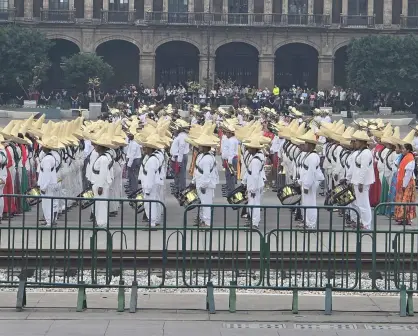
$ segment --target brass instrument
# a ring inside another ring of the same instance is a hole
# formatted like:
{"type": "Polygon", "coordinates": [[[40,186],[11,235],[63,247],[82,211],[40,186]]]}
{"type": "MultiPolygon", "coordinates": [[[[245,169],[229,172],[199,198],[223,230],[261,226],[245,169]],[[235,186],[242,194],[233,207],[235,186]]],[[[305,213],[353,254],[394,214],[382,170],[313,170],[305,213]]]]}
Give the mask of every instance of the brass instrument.
{"type": "Polygon", "coordinates": [[[26,199],[28,204],[31,206],[34,206],[41,202],[42,199],[35,196],[41,196],[40,188],[38,187],[34,187],[26,192],[26,195],[33,196],[35,197],[33,198],[30,197],[26,199]]]}
{"type": "Polygon", "coordinates": [[[88,188],[78,195],[77,197],[84,198],[81,202],[80,205],[83,210],[86,209],[91,206],[94,202],[93,197],[94,199],[94,194],[91,187],[89,188],[88,188]]]}
{"type": "Polygon", "coordinates": [[[138,214],[143,212],[145,210],[144,206],[144,202],[136,202],[139,201],[144,200],[144,197],[142,188],[140,188],[129,198],[134,199],[138,201],[130,201],[129,204],[130,207],[135,210],[136,208],[136,211],[138,214]]]}

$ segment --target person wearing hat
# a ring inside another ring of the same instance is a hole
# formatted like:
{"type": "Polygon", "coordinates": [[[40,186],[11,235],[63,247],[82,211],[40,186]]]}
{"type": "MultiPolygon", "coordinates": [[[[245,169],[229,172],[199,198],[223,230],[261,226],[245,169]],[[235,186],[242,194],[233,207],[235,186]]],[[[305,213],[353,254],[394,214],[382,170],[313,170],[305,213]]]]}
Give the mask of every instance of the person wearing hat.
{"type": "Polygon", "coordinates": [[[173,169],[174,177],[174,181],[176,189],[179,192],[183,191],[186,187],[186,175],[188,160],[188,155],[190,151],[189,144],[185,141],[187,137],[187,132],[190,128],[190,125],[185,121],[180,119],[175,122],[175,124],[177,127],[175,136],[171,145],[170,150],[171,162],[173,169]]]}
{"type": "MultiPolygon", "coordinates": [[[[145,155],[141,165],[139,174],[144,195],[144,199],[152,201],[159,200],[160,198],[160,194],[161,182],[165,176],[163,169],[164,161],[164,155],[161,155],[161,151],[166,146],[162,142],[158,134],[154,133],[141,142],[145,155]]],[[[155,202],[150,202],[145,205],[145,213],[149,227],[155,227],[159,224],[161,213],[159,205],[155,202]]]]}
{"type": "Polygon", "coordinates": [[[413,153],[413,145],[414,131],[411,131],[404,139],[400,141],[402,148],[402,152],[403,156],[400,162],[397,178],[396,193],[395,203],[408,203],[412,205],[396,205],[394,214],[397,224],[402,225],[412,225],[412,220],[416,218],[416,188],[414,172],[416,163],[415,162],[415,157],[413,153]]]}
{"type": "MultiPolygon", "coordinates": [[[[204,133],[194,140],[195,144],[199,146],[199,153],[197,157],[191,185],[195,187],[202,204],[208,205],[213,204],[214,193],[217,185],[219,182],[219,175],[215,157],[212,152],[211,148],[218,146],[218,142],[213,135],[209,135],[204,133]]],[[[202,227],[207,228],[211,226],[211,207],[200,207],[200,223],[197,224],[202,227]]]]}
{"type": "MultiPolygon", "coordinates": [[[[44,135],[42,140],[37,140],[42,147],[42,153],[44,154],[41,159],[39,167],[38,185],[42,196],[52,197],[56,195],[58,190],[57,163],[56,158],[52,152],[60,149],[62,145],[56,135],[50,136],[44,135]]],[[[58,200],[49,198],[42,198],[42,208],[45,221],[43,224],[46,226],[56,225],[56,221],[58,213],[58,207],[59,205],[58,200]]]]}
{"type": "MultiPolygon", "coordinates": [[[[105,199],[109,198],[110,192],[110,187],[112,184],[114,176],[113,169],[114,162],[109,150],[116,147],[112,142],[113,134],[108,131],[110,130],[106,130],[96,139],[92,139],[93,144],[95,145],[95,149],[98,155],[97,159],[92,164],[91,169],[92,173],[91,176],[92,190],[96,199],[105,199]]],[[[95,226],[102,227],[106,227],[108,223],[108,217],[109,201],[95,201],[94,208],[94,220],[95,226]]]]}
{"type": "Polygon", "coordinates": [[[228,194],[232,192],[235,188],[237,181],[237,176],[236,176],[238,161],[239,142],[235,135],[235,127],[228,122],[224,122],[222,125],[224,132],[225,138],[222,139],[221,148],[221,155],[223,162],[223,166],[225,169],[225,175],[227,190],[228,194]]]}
{"type": "MultiPolygon", "coordinates": [[[[302,191],[302,206],[309,207],[317,207],[317,191],[320,181],[324,180],[324,176],[320,168],[320,156],[314,151],[317,144],[317,140],[313,130],[310,130],[303,135],[297,138],[305,143],[304,152],[306,153],[301,164],[300,177],[299,183],[302,191]]],[[[314,208],[307,208],[305,212],[304,227],[310,229],[315,229],[317,225],[318,210],[314,208]]]]}
{"type": "MultiPolygon", "coordinates": [[[[264,188],[265,173],[264,172],[265,156],[262,150],[264,147],[259,138],[255,135],[243,144],[251,155],[245,175],[242,182],[247,187],[248,199],[248,206],[257,206],[261,205],[261,199],[264,188]]],[[[252,207],[246,210],[250,212],[251,223],[247,224],[257,229],[261,219],[259,207],[252,207]]]]}
{"type": "MultiPolygon", "coordinates": [[[[8,175],[7,164],[7,156],[5,150],[4,145],[3,145],[5,141],[2,135],[0,135],[0,194],[3,195],[8,175]]],[[[1,215],[3,214],[5,199],[4,201],[4,197],[0,197],[0,225],[1,223],[1,215]]]]}
{"type": "Polygon", "coordinates": [[[354,162],[351,180],[353,185],[356,198],[355,205],[360,215],[361,229],[371,230],[372,217],[369,194],[370,187],[375,181],[375,174],[373,164],[373,156],[371,151],[368,146],[371,140],[365,131],[359,130],[352,135],[352,137],[355,141],[355,148],[357,152],[354,158],[354,162]]]}
{"type": "Polygon", "coordinates": [[[128,193],[130,194],[135,193],[138,189],[138,177],[141,159],[142,157],[141,149],[141,145],[135,140],[134,135],[130,133],[128,136],[129,142],[127,148],[126,158],[127,160],[128,182],[128,193]]]}

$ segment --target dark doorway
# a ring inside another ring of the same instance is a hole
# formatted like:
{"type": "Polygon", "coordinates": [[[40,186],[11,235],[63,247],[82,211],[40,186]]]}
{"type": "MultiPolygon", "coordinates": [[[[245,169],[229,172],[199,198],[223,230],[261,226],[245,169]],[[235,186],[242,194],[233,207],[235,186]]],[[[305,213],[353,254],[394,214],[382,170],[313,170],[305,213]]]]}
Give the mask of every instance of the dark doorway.
{"type": "Polygon", "coordinates": [[[248,44],[241,42],[233,42],[221,46],[216,51],[215,69],[217,78],[224,80],[230,79],[236,82],[236,84],[243,85],[258,85],[258,52],[256,48],[248,44]]]}
{"type": "Polygon", "coordinates": [[[116,89],[120,88],[126,84],[131,84],[138,85],[139,81],[139,55],[140,51],[136,45],[127,41],[119,40],[113,40],[102,43],[98,46],[96,50],[97,55],[101,56],[105,62],[112,66],[114,74],[111,84],[108,84],[108,88],[116,89]]]}
{"type": "Polygon", "coordinates": [[[282,88],[288,88],[293,85],[305,88],[316,88],[318,75],[318,53],[314,47],[301,43],[291,43],[278,48],[275,54],[276,55],[275,62],[275,84],[282,88]]]}
{"type": "Polygon", "coordinates": [[[166,85],[170,84],[174,85],[178,83],[183,83],[191,81],[199,81],[199,52],[198,48],[191,44],[183,41],[173,41],[162,44],[156,49],[156,69],[155,67],[156,74],[155,76],[157,84],[162,83],[166,85]]]}
{"type": "Polygon", "coordinates": [[[55,39],[51,41],[55,44],[49,49],[49,59],[51,63],[51,67],[48,71],[48,81],[45,81],[43,86],[46,93],[50,92],[52,90],[65,88],[69,89],[66,84],[64,79],[62,67],[61,66],[63,62],[63,57],[68,58],[75,54],[79,53],[80,51],[79,47],[74,43],[70,41],[62,39],[55,39]]]}
{"type": "Polygon", "coordinates": [[[334,81],[335,85],[342,87],[347,87],[347,78],[346,65],[348,60],[347,49],[347,48],[348,47],[344,46],[340,48],[335,52],[334,65],[334,81]]]}

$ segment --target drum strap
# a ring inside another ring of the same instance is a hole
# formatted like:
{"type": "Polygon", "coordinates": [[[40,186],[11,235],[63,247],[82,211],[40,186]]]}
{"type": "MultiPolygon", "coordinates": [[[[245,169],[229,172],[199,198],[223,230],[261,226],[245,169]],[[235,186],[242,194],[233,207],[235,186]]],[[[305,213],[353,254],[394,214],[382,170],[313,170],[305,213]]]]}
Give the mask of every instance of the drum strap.
{"type": "MultiPolygon", "coordinates": [[[[264,163],[262,159],[256,155],[252,158],[252,160],[251,161],[255,159],[259,160],[260,161],[262,166],[260,170],[260,172],[263,171],[264,167],[264,163]]],[[[250,175],[252,175],[252,171],[248,169],[247,170],[250,175]]]]}
{"type": "MultiPolygon", "coordinates": [[[[358,159],[364,150],[368,149],[367,148],[363,148],[357,155],[355,159],[355,163],[357,167],[357,168],[361,168],[361,164],[358,161],[358,159]]],[[[372,159],[369,163],[369,167],[373,162],[373,161],[372,159]]]]}
{"type": "MultiPolygon", "coordinates": [[[[57,165],[57,161],[54,155],[50,153],[49,153],[47,154],[46,154],[44,158],[48,156],[52,156],[54,159],[57,165]]],[[[43,173],[43,169],[41,165],[40,169],[43,173]]],[[[51,173],[54,169],[54,168],[53,166],[51,169],[51,173]]]]}
{"type": "MultiPolygon", "coordinates": [[[[147,176],[147,172],[148,173],[145,169],[145,163],[150,159],[152,158],[150,157],[155,157],[159,163],[159,160],[157,156],[156,156],[155,153],[151,154],[148,158],[147,161],[143,160],[142,161],[141,165],[142,165],[144,175],[147,176]]],[[[163,162],[156,171],[157,172],[161,173],[162,168],[163,166],[163,162]]]]}
{"type": "Polygon", "coordinates": [[[200,174],[203,174],[203,168],[202,170],[199,166],[199,164],[204,157],[208,155],[212,156],[214,160],[214,162],[210,170],[210,173],[212,173],[212,172],[216,166],[216,161],[212,154],[208,153],[205,153],[199,161],[199,162],[196,163],[196,168],[200,174]]]}
{"type": "MultiPolygon", "coordinates": [[[[307,170],[309,169],[309,166],[305,164],[307,158],[312,154],[313,154],[311,151],[309,154],[308,152],[303,161],[303,165],[302,163],[304,169],[307,170]]],[[[318,166],[315,168],[317,169],[320,167],[318,166]]]]}
{"type": "Polygon", "coordinates": [[[388,161],[389,157],[393,152],[393,150],[389,150],[389,151],[385,158],[386,167],[391,171],[392,171],[392,167],[390,166],[388,161]]]}
{"type": "Polygon", "coordinates": [[[325,154],[326,158],[329,163],[331,163],[331,159],[329,157],[330,150],[337,144],[329,144],[327,147],[325,154]]]}
{"type": "Polygon", "coordinates": [[[332,159],[335,161],[333,162],[337,162],[337,158],[335,154],[336,149],[341,146],[338,145],[337,143],[336,147],[335,145],[332,151],[332,155],[331,153],[332,159]]]}
{"type": "Polygon", "coordinates": [[[95,169],[94,170],[94,166],[98,159],[102,156],[108,156],[106,157],[110,158],[110,162],[108,166],[109,171],[113,166],[114,161],[113,160],[111,155],[109,155],[111,154],[107,152],[103,154],[102,154],[97,158],[92,167],[92,172],[97,175],[101,172],[100,171],[95,169]]]}

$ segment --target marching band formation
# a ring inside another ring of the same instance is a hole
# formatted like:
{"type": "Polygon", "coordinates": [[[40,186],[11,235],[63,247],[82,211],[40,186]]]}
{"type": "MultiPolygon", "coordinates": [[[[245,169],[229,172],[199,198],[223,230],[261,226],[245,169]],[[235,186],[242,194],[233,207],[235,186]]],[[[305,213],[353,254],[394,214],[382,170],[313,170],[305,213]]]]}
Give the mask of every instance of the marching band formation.
{"type": "MultiPolygon", "coordinates": [[[[170,190],[182,206],[213,204],[220,173],[224,171],[226,184],[222,186],[222,194],[231,205],[248,204],[240,209],[248,227],[258,228],[260,224],[260,208],[265,188],[272,188],[283,205],[301,205],[294,212],[295,220],[302,229],[316,229],[318,220],[317,197],[323,186],[326,205],[337,205],[341,207],[340,215],[345,217],[346,225],[355,228],[359,222],[363,230],[371,229],[372,221],[371,208],[382,202],[414,203],[416,198],[415,179],[415,159],[412,148],[416,128],[401,140],[399,129],[379,120],[360,120],[347,127],[342,121],[332,122],[327,113],[315,108],[314,117],[306,118],[294,108],[290,108],[286,116],[281,116],[273,109],[263,108],[256,112],[245,109],[193,110],[190,123],[182,118],[169,106],[154,115],[152,106],[143,106],[137,114],[129,117],[115,113],[111,120],[87,121],[80,117],[74,121],[46,122],[44,116],[38,119],[12,120],[0,133],[0,186],[3,195],[0,199],[0,210],[7,219],[28,210],[40,201],[43,213],[42,225],[53,226],[61,214],[77,204],[91,212],[90,218],[97,227],[108,226],[109,217],[117,216],[121,204],[117,200],[125,197],[125,192],[133,201],[129,204],[137,213],[141,213],[150,227],[161,225],[165,192],[166,178],[174,177],[170,190]],[[222,168],[217,163],[217,155],[221,158],[222,168]],[[7,196],[21,194],[29,197],[7,196]],[[37,195],[49,196],[40,200],[37,195]]],[[[382,206],[382,215],[394,217],[398,224],[409,225],[416,216],[415,206],[382,206]]],[[[211,207],[200,206],[195,223],[204,230],[212,225],[211,207]]]]}

